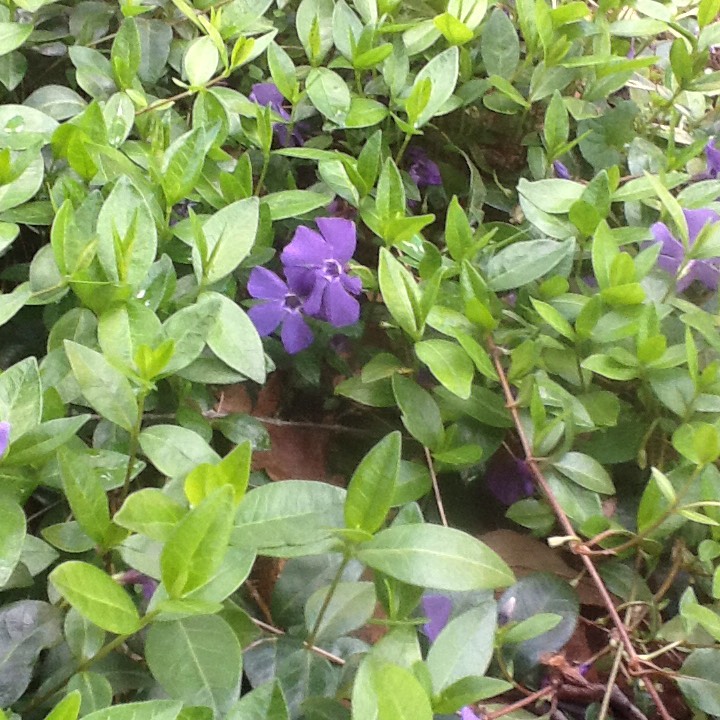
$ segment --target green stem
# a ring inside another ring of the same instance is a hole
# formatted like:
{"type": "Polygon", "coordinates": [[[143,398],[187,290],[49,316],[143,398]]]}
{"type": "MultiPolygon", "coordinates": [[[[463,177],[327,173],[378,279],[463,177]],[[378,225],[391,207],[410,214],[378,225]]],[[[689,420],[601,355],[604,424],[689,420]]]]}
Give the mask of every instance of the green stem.
{"type": "Polygon", "coordinates": [[[138,397],[138,408],[137,419],[130,438],[129,449],[129,456],[122,491],[120,498],[120,504],[121,506],[128,494],[133,468],[139,445],[139,435],[141,431],[144,412],[144,406],[146,398],[146,393],[144,392],[138,397]]]}
{"type": "Polygon", "coordinates": [[[403,158],[405,152],[408,146],[412,136],[411,134],[407,133],[405,137],[398,153],[395,160],[395,164],[399,166],[403,158]]]}
{"type": "Polygon", "coordinates": [[[319,631],[323,620],[333,596],[342,577],[343,572],[350,560],[350,556],[346,555],[340,565],[329,587],[313,627],[305,642],[305,646],[314,646],[319,631]]]}
{"type": "Polygon", "coordinates": [[[144,616],[140,621],[140,625],[134,632],[116,636],[116,637],[105,645],[94,655],[78,664],[72,672],[65,678],[57,683],[39,697],[34,699],[26,708],[26,713],[40,706],[44,703],[64,687],[75,674],[85,671],[95,662],[103,659],[123,644],[131,637],[141,630],[150,622],[151,622],[159,612],[155,611],[144,616]]]}
{"type": "Polygon", "coordinates": [[[261,171],[254,193],[255,196],[259,196],[259,195],[263,188],[265,180],[269,165],[269,156],[263,156],[263,165],[261,171]]]}

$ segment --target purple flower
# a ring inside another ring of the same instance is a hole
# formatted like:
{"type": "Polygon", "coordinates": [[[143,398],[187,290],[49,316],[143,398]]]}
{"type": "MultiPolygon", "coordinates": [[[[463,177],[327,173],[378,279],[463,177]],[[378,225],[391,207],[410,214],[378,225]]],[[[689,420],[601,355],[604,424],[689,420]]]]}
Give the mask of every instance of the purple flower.
{"type": "Polygon", "coordinates": [[[306,297],[304,309],[307,314],[329,322],[337,328],[353,324],[359,319],[359,302],[353,295],[359,294],[362,288],[361,279],[348,276],[347,265],[356,248],[356,228],[352,221],[342,218],[316,218],[320,234],[304,226],[298,227],[291,241],[282,252],[281,258],[289,284],[299,294],[306,297]]]}
{"type": "Polygon", "coordinates": [[[6,452],[9,446],[10,434],[11,427],[9,422],[4,421],[0,423],[0,458],[2,458],[6,452]]]}
{"type": "Polygon", "coordinates": [[[460,716],[461,720],[481,720],[468,705],[467,707],[462,708],[460,712],[460,716]]]}
{"type": "Polygon", "coordinates": [[[430,641],[434,642],[447,623],[451,613],[453,605],[452,601],[448,596],[437,594],[432,594],[428,595],[424,595],[421,602],[423,613],[428,617],[428,621],[423,627],[423,631],[430,641]]]}
{"type": "Polygon", "coordinates": [[[705,152],[707,164],[707,169],[706,174],[708,178],[717,179],[720,172],[720,149],[716,149],[715,140],[713,137],[707,144],[705,148],[705,152]]]}
{"type": "Polygon", "coordinates": [[[159,583],[154,579],[136,570],[132,569],[126,571],[118,578],[121,584],[128,585],[140,585],[144,599],[149,601],[152,597],[159,583]]]}
{"type": "MultiPolygon", "coordinates": [[[[291,115],[284,106],[285,100],[283,96],[274,83],[257,83],[252,86],[252,90],[248,98],[262,106],[269,107],[285,121],[291,122],[291,115]]],[[[297,125],[290,136],[288,129],[283,123],[274,123],[273,129],[278,141],[283,147],[303,145],[304,140],[297,125]]]]}
{"type": "Polygon", "coordinates": [[[247,313],[261,336],[267,336],[276,330],[281,324],[281,340],[288,353],[295,354],[306,348],[312,343],[313,335],[303,317],[303,299],[293,286],[287,284],[274,273],[262,267],[256,267],[251,272],[247,287],[251,296],[266,301],[252,307],[247,313]]]}
{"type": "Polygon", "coordinates": [[[408,173],[419,189],[422,189],[429,186],[437,186],[442,185],[442,178],[437,164],[429,158],[426,152],[422,149],[418,147],[409,147],[405,157],[409,160],[408,173]]]}
{"type": "MultiPolygon", "coordinates": [[[[661,244],[661,250],[657,263],[660,268],[673,275],[678,276],[676,288],[678,292],[683,292],[691,285],[693,281],[697,280],[710,290],[717,290],[720,277],[720,258],[702,259],[693,259],[687,260],[686,251],[681,241],[674,237],[665,223],[658,222],[650,227],[655,243],[661,244]]],[[[684,208],[683,213],[687,221],[689,234],[689,246],[692,247],[700,233],[707,224],[720,221],[720,216],[712,210],[703,209],[689,210],[684,208]]],[[[645,248],[654,242],[644,243],[645,248]]]]}
{"type": "Polygon", "coordinates": [[[534,488],[532,475],[526,462],[513,456],[502,447],[493,455],[488,464],[485,474],[485,481],[490,492],[503,504],[509,506],[521,499],[532,495],[534,488]]]}
{"type": "Polygon", "coordinates": [[[556,177],[559,178],[568,180],[572,178],[569,169],[560,160],[555,160],[553,163],[553,169],[556,177]]]}

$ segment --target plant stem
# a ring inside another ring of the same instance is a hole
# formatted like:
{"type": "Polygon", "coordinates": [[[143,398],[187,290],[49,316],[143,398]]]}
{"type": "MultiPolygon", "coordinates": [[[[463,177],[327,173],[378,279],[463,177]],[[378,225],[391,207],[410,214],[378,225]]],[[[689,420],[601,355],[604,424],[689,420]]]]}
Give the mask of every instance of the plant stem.
{"type": "Polygon", "coordinates": [[[306,646],[314,646],[316,638],[331,600],[341,579],[343,573],[350,559],[349,555],[345,555],[329,587],[313,627],[305,642],[306,646]]]}
{"type": "Polygon", "coordinates": [[[122,505],[128,494],[133,468],[139,445],[139,435],[141,431],[144,412],[144,406],[146,398],[146,393],[144,392],[138,397],[138,411],[136,423],[130,438],[128,463],[122,490],[119,500],[119,505],[122,505]]]}
{"type": "Polygon", "coordinates": [[[265,180],[269,165],[269,156],[263,156],[263,163],[261,171],[254,193],[258,197],[263,188],[265,180]]]}
{"type": "Polygon", "coordinates": [[[408,146],[412,136],[411,134],[407,133],[395,159],[395,164],[399,166],[403,158],[405,152],[408,146]]]}
{"type": "MultiPolygon", "coordinates": [[[[505,399],[525,455],[526,462],[537,484],[545,496],[565,534],[569,536],[577,536],[573,525],[552,491],[538,465],[531,445],[520,418],[516,400],[513,394],[500,358],[500,351],[492,337],[488,336],[487,342],[499,379],[505,399]]],[[[610,594],[592,560],[587,554],[578,553],[580,558],[599,593],[617,632],[628,658],[630,671],[639,670],[640,660],[624,623],[620,617],[610,594]]],[[[673,720],[658,693],[650,678],[643,677],[644,684],[663,720],[673,720]]]]}

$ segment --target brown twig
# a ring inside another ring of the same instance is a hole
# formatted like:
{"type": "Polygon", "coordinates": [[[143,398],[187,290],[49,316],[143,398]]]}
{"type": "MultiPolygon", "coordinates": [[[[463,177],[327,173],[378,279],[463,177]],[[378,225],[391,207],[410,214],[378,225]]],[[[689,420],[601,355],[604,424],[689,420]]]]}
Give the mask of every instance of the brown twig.
{"type": "MultiPolygon", "coordinates": [[[[305,646],[311,651],[337,665],[344,666],[345,664],[345,660],[319,647],[305,643],[305,646]]],[[[277,636],[282,636],[286,635],[285,631],[281,629],[255,618],[250,617],[253,623],[259,628],[277,636]]]]}
{"type": "Polygon", "coordinates": [[[448,527],[448,523],[439,487],[437,476],[435,472],[430,449],[424,446],[424,451],[427,464],[430,474],[436,502],[440,518],[443,526],[448,527]]]}
{"type": "Polygon", "coordinates": [[[548,686],[537,691],[499,710],[489,713],[481,713],[481,720],[496,720],[518,710],[519,710],[539,700],[554,694],[556,689],[552,686],[548,686]]]}
{"type": "MultiPolygon", "coordinates": [[[[524,430],[519,414],[516,400],[513,394],[500,358],[500,352],[492,337],[488,336],[487,341],[505,398],[507,406],[511,415],[525,455],[525,460],[538,486],[544,494],[565,534],[572,537],[576,537],[576,532],[563,508],[558,501],[539,467],[529,440],[524,430]]],[[[640,660],[628,632],[602,579],[592,560],[587,554],[579,553],[580,558],[597,589],[612,621],[627,655],[629,668],[632,672],[640,668],[640,660]]],[[[643,677],[644,684],[663,720],[673,720],[665,706],[650,678],[643,677]]]]}

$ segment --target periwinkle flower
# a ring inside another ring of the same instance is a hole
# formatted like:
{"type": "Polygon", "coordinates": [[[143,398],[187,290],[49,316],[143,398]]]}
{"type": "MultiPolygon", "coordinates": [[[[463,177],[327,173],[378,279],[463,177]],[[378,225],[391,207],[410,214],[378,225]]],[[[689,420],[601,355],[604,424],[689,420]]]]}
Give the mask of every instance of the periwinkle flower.
{"type": "Polygon", "coordinates": [[[720,172],[720,149],[716,148],[715,142],[715,138],[712,138],[707,144],[705,148],[705,153],[707,165],[707,170],[705,174],[709,179],[717,179],[720,172]]]}
{"type": "Polygon", "coordinates": [[[571,176],[569,169],[560,160],[555,160],[553,163],[553,167],[554,173],[557,178],[569,180],[571,176]]]}
{"type": "Polygon", "coordinates": [[[256,267],[251,272],[248,283],[248,291],[252,297],[266,301],[251,307],[247,313],[261,336],[267,336],[281,326],[281,340],[288,353],[295,354],[306,348],[312,343],[313,335],[303,316],[304,306],[303,299],[297,291],[273,272],[262,267],[256,267]]]}
{"type": "Polygon", "coordinates": [[[424,150],[418,147],[411,147],[407,149],[406,157],[409,161],[407,172],[420,190],[429,186],[437,186],[442,185],[442,179],[438,165],[432,161],[424,150]]]}
{"type": "Polygon", "coordinates": [[[124,572],[119,578],[120,584],[135,585],[140,585],[142,594],[145,600],[149,601],[152,597],[158,586],[158,582],[154,579],[136,570],[132,569],[124,572]]]}
{"type": "Polygon", "coordinates": [[[298,227],[291,241],[281,254],[281,259],[289,285],[297,292],[306,297],[303,308],[307,314],[329,322],[337,328],[353,324],[359,320],[359,301],[353,296],[360,293],[362,286],[361,280],[348,274],[347,264],[352,257],[356,246],[356,228],[352,221],[342,218],[325,218],[316,218],[320,234],[304,226],[298,227]]]}
{"type": "MultiPolygon", "coordinates": [[[[661,222],[657,222],[650,227],[654,240],[644,244],[646,248],[654,242],[661,245],[661,250],[657,262],[658,267],[675,276],[679,275],[676,286],[677,292],[684,292],[696,279],[710,290],[717,290],[720,277],[720,258],[700,259],[686,259],[686,251],[681,241],[673,236],[667,225],[661,222]]],[[[706,225],[720,221],[720,215],[709,209],[698,209],[692,210],[684,209],[683,213],[687,221],[689,238],[689,247],[691,248],[706,225]]]]}
{"type": "Polygon", "coordinates": [[[9,446],[10,434],[11,426],[9,422],[3,421],[0,424],[0,458],[2,458],[7,451],[9,446]]]}
{"type": "MultiPolygon", "coordinates": [[[[262,106],[269,107],[285,121],[290,122],[292,117],[285,107],[285,99],[274,83],[257,83],[252,86],[252,90],[248,98],[262,106]]],[[[303,145],[304,141],[299,129],[296,125],[291,135],[288,131],[288,129],[283,123],[274,123],[273,130],[279,143],[284,147],[303,145]]]]}
{"type": "Polygon", "coordinates": [[[489,461],[485,474],[485,481],[488,489],[495,498],[505,505],[509,506],[521,499],[532,495],[534,488],[533,478],[527,462],[513,456],[501,447],[489,461]]]}

